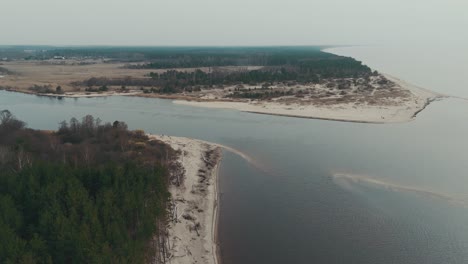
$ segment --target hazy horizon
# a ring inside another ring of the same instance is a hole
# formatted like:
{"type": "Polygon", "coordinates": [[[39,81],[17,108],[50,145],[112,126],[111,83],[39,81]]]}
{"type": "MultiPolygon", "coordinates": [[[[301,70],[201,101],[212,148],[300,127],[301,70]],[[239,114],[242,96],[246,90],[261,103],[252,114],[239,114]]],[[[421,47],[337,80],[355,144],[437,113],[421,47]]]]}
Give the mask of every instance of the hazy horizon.
{"type": "Polygon", "coordinates": [[[468,7],[468,2],[459,0],[438,1],[434,0],[425,1],[419,0],[408,1],[400,0],[329,0],[305,1],[301,0],[281,1],[276,0],[234,1],[205,0],[195,1],[174,0],[170,2],[142,0],[129,1],[117,0],[112,1],[70,0],[66,1],[52,0],[35,1],[31,0],[6,0],[2,6],[5,11],[0,18],[2,37],[0,45],[42,45],[65,46],[292,46],[357,45],[417,44],[434,43],[468,44],[468,37],[464,32],[468,25],[468,17],[464,14],[468,7]]]}

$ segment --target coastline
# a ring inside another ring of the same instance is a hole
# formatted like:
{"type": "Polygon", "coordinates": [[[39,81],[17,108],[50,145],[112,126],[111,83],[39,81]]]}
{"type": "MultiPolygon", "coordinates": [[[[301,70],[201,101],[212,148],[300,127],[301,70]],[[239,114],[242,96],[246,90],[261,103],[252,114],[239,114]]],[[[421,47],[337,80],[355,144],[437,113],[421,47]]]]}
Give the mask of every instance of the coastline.
{"type": "Polygon", "coordinates": [[[132,96],[148,98],[168,99],[177,104],[198,107],[236,110],[249,113],[311,119],[347,122],[377,124],[398,123],[402,123],[411,121],[432,102],[436,100],[447,96],[410,84],[400,79],[387,74],[381,74],[386,78],[395,83],[396,91],[410,94],[407,96],[391,98],[385,101],[373,102],[372,101],[382,95],[370,95],[366,98],[366,102],[357,102],[353,101],[324,104],[312,102],[308,103],[291,102],[286,104],[273,101],[258,101],[254,100],[250,101],[207,98],[195,98],[182,94],[145,94],[140,91],[134,90],[127,92],[110,91],[99,93],[69,92],[62,94],[42,94],[31,91],[27,91],[14,89],[7,89],[4,91],[17,92],[41,96],[59,98],[83,98],[117,96],[132,96]]]}
{"type": "Polygon", "coordinates": [[[72,92],[67,92],[63,94],[43,93],[39,93],[31,91],[20,90],[12,89],[0,89],[0,90],[9,92],[13,92],[31,95],[41,96],[45,97],[62,98],[93,98],[97,97],[120,96],[138,96],[143,93],[137,91],[125,92],[117,92],[111,91],[99,93],[94,93],[72,92]]]}
{"type": "Polygon", "coordinates": [[[179,264],[196,263],[219,264],[220,258],[217,237],[217,232],[219,209],[218,175],[220,162],[222,158],[221,151],[221,146],[203,141],[189,138],[149,134],[150,140],[158,140],[170,145],[173,149],[180,152],[178,160],[184,169],[183,183],[178,186],[171,184],[168,189],[171,194],[171,210],[172,218],[169,216],[167,229],[168,233],[168,256],[169,263],[179,264]]]}
{"type": "Polygon", "coordinates": [[[213,204],[213,208],[212,225],[212,238],[213,236],[212,251],[214,253],[212,257],[215,264],[222,264],[221,251],[218,238],[218,233],[219,215],[220,211],[219,209],[220,203],[219,180],[219,175],[220,163],[222,159],[222,155],[217,165],[216,166],[215,172],[216,178],[214,186],[215,192],[215,200],[213,204]]]}
{"type": "Polygon", "coordinates": [[[403,100],[387,105],[376,105],[347,103],[328,105],[315,105],[311,104],[307,105],[293,104],[288,105],[271,102],[264,102],[260,101],[246,102],[206,101],[180,100],[174,100],[173,103],[176,104],[207,108],[230,109],[250,113],[293,117],[298,118],[315,119],[336,121],[362,123],[380,124],[409,122],[415,119],[416,115],[426,108],[430,103],[439,98],[447,96],[410,84],[390,75],[383,75],[388,79],[395,83],[403,89],[411,93],[411,100],[403,100]]]}

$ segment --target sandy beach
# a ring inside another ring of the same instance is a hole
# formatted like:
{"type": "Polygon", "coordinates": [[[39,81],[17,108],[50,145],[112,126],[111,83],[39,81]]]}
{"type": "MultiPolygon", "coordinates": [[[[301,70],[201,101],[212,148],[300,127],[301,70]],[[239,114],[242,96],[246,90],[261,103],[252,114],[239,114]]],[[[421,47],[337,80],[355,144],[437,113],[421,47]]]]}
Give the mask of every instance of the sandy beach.
{"type": "Polygon", "coordinates": [[[179,186],[172,184],[168,187],[172,197],[170,209],[171,212],[168,218],[168,255],[167,263],[178,264],[198,263],[215,264],[219,263],[218,258],[218,252],[216,239],[217,223],[218,198],[217,181],[219,165],[221,158],[221,147],[215,144],[193,139],[160,135],[149,135],[151,139],[158,140],[170,145],[173,149],[180,152],[178,160],[185,171],[179,186]]]}
{"type": "MultiPolygon", "coordinates": [[[[2,65],[8,70],[7,74],[2,73],[0,89],[60,98],[102,97],[116,95],[150,97],[174,100],[173,103],[200,107],[232,109],[252,113],[307,118],[369,123],[396,123],[410,121],[430,103],[441,95],[407,83],[397,78],[384,74],[356,79],[350,78],[336,79],[330,78],[317,83],[287,85],[283,83],[270,84],[269,89],[261,89],[261,83],[253,85],[242,84],[202,89],[197,92],[161,93],[143,93],[143,87],[129,85],[125,87],[127,91],[121,90],[121,86],[109,86],[107,91],[97,93],[84,91],[85,86],[79,86],[83,81],[92,78],[106,77],[110,80],[125,78],[139,80],[146,80],[151,72],[161,72],[165,70],[139,69],[127,69],[123,63],[105,63],[97,61],[93,61],[86,65],[80,65],[79,61],[70,60],[62,62],[50,61],[22,61],[6,62],[2,65]],[[283,96],[266,98],[258,100],[231,96],[235,91],[241,89],[260,94],[267,92],[282,92],[283,96]],[[63,94],[39,92],[33,88],[47,88],[47,92],[55,90],[59,85],[62,89],[63,94]],[[386,80],[390,81],[389,85],[386,80]]],[[[237,67],[225,67],[222,69],[234,71],[237,67]]],[[[247,67],[246,69],[258,69],[259,67],[247,67]]],[[[189,68],[183,71],[194,71],[189,68]]],[[[206,72],[207,68],[200,68],[206,72]]]]}
{"type": "Polygon", "coordinates": [[[392,123],[407,122],[413,120],[419,112],[425,108],[429,103],[438,98],[443,97],[443,95],[409,84],[397,78],[385,74],[385,77],[395,83],[400,90],[410,92],[409,97],[390,100],[384,104],[376,104],[349,102],[343,103],[336,103],[328,105],[302,104],[297,103],[285,104],[272,101],[229,102],[223,101],[199,101],[173,100],[175,104],[212,108],[234,109],[245,112],[305,118],[368,123],[392,123]]]}

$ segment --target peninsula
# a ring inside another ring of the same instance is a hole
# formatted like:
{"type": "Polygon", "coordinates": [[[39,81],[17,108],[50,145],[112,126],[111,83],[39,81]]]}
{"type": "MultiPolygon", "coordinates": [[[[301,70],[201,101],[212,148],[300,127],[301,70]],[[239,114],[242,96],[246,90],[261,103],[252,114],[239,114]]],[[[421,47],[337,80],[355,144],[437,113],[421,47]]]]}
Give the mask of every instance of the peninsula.
{"type": "Polygon", "coordinates": [[[218,263],[218,249],[216,239],[218,206],[217,175],[223,146],[193,139],[167,136],[149,135],[140,130],[130,131],[124,121],[104,123],[90,115],[83,117],[81,122],[74,117],[69,122],[63,121],[57,131],[44,131],[30,129],[7,110],[1,110],[0,115],[0,168],[5,172],[0,175],[0,208],[8,217],[0,219],[0,232],[6,245],[0,253],[0,262],[20,263],[30,259],[38,261],[68,262],[73,259],[82,262],[164,263],[218,263]]]}
{"type": "Polygon", "coordinates": [[[23,57],[19,55],[0,64],[0,89],[57,97],[88,97],[118,95],[137,96],[171,99],[177,104],[214,108],[234,109],[246,112],[296,117],[371,123],[389,123],[410,121],[431,102],[441,96],[398,79],[372,70],[360,62],[348,57],[339,56],[321,51],[324,47],[235,47],[215,48],[211,47],[147,48],[126,48],[124,53],[118,48],[59,48],[51,47],[23,57]]]}

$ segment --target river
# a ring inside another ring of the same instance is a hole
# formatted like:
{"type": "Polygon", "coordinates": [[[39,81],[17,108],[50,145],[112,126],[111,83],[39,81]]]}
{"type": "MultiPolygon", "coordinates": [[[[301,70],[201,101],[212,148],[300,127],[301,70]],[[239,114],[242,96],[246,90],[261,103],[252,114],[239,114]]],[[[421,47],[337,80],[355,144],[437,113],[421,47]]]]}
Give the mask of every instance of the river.
{"type": "MultiPolygon", "coordinates": [[[[221,203],[219,229],[223,263],[261,264],[288,263],[357,263],[361,264],[390,263],[468,263],[468,139],[468,102],[460,99],[446,99],[434,102],[411,123],[381,125],[350,123],[252,114],[229,110],[197,108],[174,104],[169,100],[117,96],[100,98],[57,99],[0,91],[0,109],[8,109],[32,128],[43,129],[56,129],[60,121],[91,114],[105,121],[123,120],[133,129],[143,129],[147,132],[197,138],[234,147],[254,158],[256,166],[231,153],[225,152],[220,172],[221,203]]],[[[401,74],[395,64],[402,63],[408,69],[417,68],[418,60],[387,60],[389,65],[378,63],[373,49],[367,53],[362,47],[356,47],[359,51],[341,48],[332,51],[339,54],[353,55],[379,70],[433,90],[463,97],[467,96],[460,82],[455,82],[451,71],[425,73],[434,83],[425,79],[419,72],[401,74]],[[443,77],[447,79],[445,87],[441,87],[443,77]]]]}

